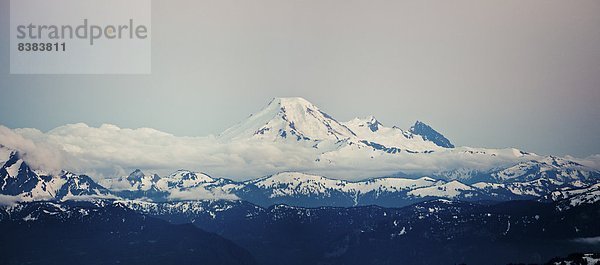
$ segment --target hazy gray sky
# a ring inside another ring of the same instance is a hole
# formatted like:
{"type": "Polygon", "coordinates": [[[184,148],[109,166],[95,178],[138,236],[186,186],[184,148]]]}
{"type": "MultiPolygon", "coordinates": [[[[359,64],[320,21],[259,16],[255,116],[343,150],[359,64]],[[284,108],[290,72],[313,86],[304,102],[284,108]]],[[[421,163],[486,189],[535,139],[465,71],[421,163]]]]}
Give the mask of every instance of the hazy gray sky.
{"type": "Polygon", "coordinates": [[[294,96],[305,97],[339,120],[372,114],[385,124],[407,128],[417,119],[427,122],[458,145],[489,147],[516,147],[544,154],[567,154],[586,156],[600,151],[600,1],[355,1],[339,0],[313,1],[265,0],[249,1],[153,1],[152,39],[152,76],[123,75],[66,76],[48,75],[9,75],[9,0],[0,0],[0,123],[12,128],[31,127],[47,130],[68,123],[84,122],[94,126],[109,123],[128,128],[149,127],[178,135],[198,136],[218,133],[266,105],[271,97],[294,96]]]}

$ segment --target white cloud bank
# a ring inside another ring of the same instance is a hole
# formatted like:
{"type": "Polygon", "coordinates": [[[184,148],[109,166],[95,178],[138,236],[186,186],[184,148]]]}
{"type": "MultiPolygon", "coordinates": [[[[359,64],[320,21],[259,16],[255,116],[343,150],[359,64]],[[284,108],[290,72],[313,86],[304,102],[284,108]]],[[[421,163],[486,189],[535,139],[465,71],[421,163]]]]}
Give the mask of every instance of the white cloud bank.
{"type": "MultiPolygon", "coordinates": [[[[0,125],[0,144],[12,149],[20,150],[28,162],[38,169],[51,170],[63,169],[92,176],[97,179],[126,175],[136,168],[165,175],[179,169],[207,172],[212,175],[239,180],[259,177],[284,171],[296,171],[319,174],[331,177],[351,180],[388,175],[398,172],[419,173],[424,174],[445,170],[451,170],[460,168],[485,169],[513,164],[527,158],[521,158],[514,149],[476,149],[463,147],[429,154],[388,154],[373,151],[367,148],[359,149],[349,146],[338,149],[323,150],[296,144],[252,140],[221,143],[214,136],[202,137],[179,137],[149,128],[125,129],[106,124],[96,128],[80,123],[62,126],[45,133],[35,129],[10,129],[0,125]],[[469,153],[483,150],[488,153],[484,155],[469,153]]],[[[598,166],[599,156],[587,158],[586,164],[598,166]]]]}
{"type": "Polygon", "coordinates": [[[236,179],[254,177],[291,169],[302,169],[312,162],[316,154],[314,150],[298,148],[291,145],[275,145],[264,143],[244,143],[228,144],[218,143],[214,137],[179,137],[149,128],[129,129],[122,129],[116,126],[105,124],[97,128],[81,123],[62,126],[45,133],[35,129],[10,129],[0,125],[0,144],[23,153],[26,160],[38,169],[63,169],[96,177],[111,177],[128,174],[132,170],[138,168],[147,171],[156,172],[162,175],[170,173],[178,169],[186,169],[207,172],[213,175],[230,177],[236,179]]]}
{"type": "Polygon", "coordinates": [[[596,155],[591,155],[585,158],[578,158],[570,156],[566,156],[566,158],[572,160],[585,166],[599,170],[600,170],[600,154],[594,154],[596,155]]]}
{"type": "MultiPolygon", "coordinates": [[[[4,126],[0,125],[0,145],[12,150],[18,150],[20,154],[28,163],[33,168],[53,172],[58,171],[61,169],[63,161],[62,162],[63,155],[60,150],[56,145],[50,145],[43,141],[34,142],[34,140],[22,135],[18,132],[10,129],[4,126]]],[[[22,129],[23,132],[34,131],[33,129],[22,129]]],[[[3,154],[1,159],[2,159],[9,154],[3,154]]],[[[37,131],[41,135],[42,132],[37,131]]]]}

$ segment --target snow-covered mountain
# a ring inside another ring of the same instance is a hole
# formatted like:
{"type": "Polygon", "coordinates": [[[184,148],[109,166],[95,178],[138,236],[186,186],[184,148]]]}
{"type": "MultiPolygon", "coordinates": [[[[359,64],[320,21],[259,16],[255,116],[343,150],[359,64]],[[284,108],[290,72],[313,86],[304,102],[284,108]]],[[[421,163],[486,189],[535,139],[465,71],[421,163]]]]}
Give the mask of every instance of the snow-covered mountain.
{"type": "Polygon", "coordinates": [[[263,206],[285,204],[306,207],[376,205],[394,207],[399,207],[421,201],[439,198],[467,201],[485,200],[542,199],[557,191],[586,188],[600,183],[600,173],[574,162],[550,156],[544,160],[523,162],[513,166],[488,173],[488,181],[471,184],[458,180],[423,177],[410,178],[402,177],[389,177],[369,179],[361,181],[351,181],[329,178],[322,176],[297,172],[284,172],[264,177],[241,182],[220,178],[215,178],[203,173],[180,170],[163,177],[156,174],[146,174],[140,170],[135,170],[129,175],[111,179],[102,179],[99,184],[87,176],[63,171],[59,174],[50,174],[32,169],[19,155],[17,151],[7,152],[0,169],[0,194],[10,196],[19,201],[62,200],[79,200],[103,198],[140,200],[157,202],[199,200],[243,200],[263,206]]]}
{"type": "Polygon", "coordinates": [[[472,185],[490,194],[512,194],[518,196],[534,198],[544,197],[553,191],[571,189],[578,189],[591,186],[600,181],[600,172],[571,161],[556,157],[551,156],[537,161],[534,160],[520,163],[514,166],[503,169],[492,171],[485,174],[480,172],[480,177],[488,180],[485,182],[479,182],[472,185]]]}
{"type": "Polygon", "coordinates": [[[408,131],[394,126],[386,126],[374,117],[356,118],[346,122],[339,122],[303,98],[274,98],[266,108],[254,114],[239,124],[227,130],[217,137],[217,141],[233,149],[243,146],[242,150],[247,150],[247,146],[263,147],[267,149],[281,150],[279,155],[261,159],[263,154],[250,157],[245,157],[243,161],[255,162],[254,158],[262,161],[258,164],[266,164],[270,166],[283,166],[267,175],[289,170],[307,172],[324,175],[334,174],[334,178],[343,178],[355,180],[391,175],[400,172],[422,176],[427,175],[448,180],[458,179],[462,182],[475,183],[479,181],[488,181],[489,178],[478,178],[477,174],[482,171],[487,177],[490,170],[512,166],[520,162],[544,158],[512,148],[502,149],[494,149],[463,147],[455,147],[448,139],[428,125],[418,121],[408,131]],[[467,170],[475,174],[456,174],[467,170]]]}
{"type": "Polygon", "coordinates": [[[336,141],[346,139],[355,136],[353,132],[311,103],[302,98],[275,98],[270,102],[266,108],[252,115],[244,121],[237,125],[227,130],[220,135],[220,140],[235,140],[251,138],[273,141],[278,141],[288,139],[292,139],[298,141],[309,141],[332,140],[336,141]]]}
{"type": "Polygon", "coordinates": [[[137,169],[127,176],[102,180],[100,185],[87,176],[64,172],[55,176],[31,169],[19,156],[17,152],[11,152],[0,169],[0,194],[16,197],[22,201],[57,200],[83,200],[89,198],[124,198],[136,200],[151,200],[157,202],[191,200],[244,200],[264,206],[279,204],[286,204],[300,206],[338,206],[377,205],[398,207],[425,200],[436,198],[473,201],[483,200],[539,199],[557,191],[589,187],[600,182],[600,174],[577,164],[551,157],[546,162],[532,163],[525,163],[505,169],[493,176],[503,176],[494,182],[481,182],[471,185],[455,180],[448,181],[426,177],[413,179],[392,177],[371,179],[363,181],[351,181],[331,179],[322,176],[293,172],[285,172],[243,182],[211,177],[207,174],[181,170],[164,177],[154,174],[146,174],[137,169]],[[524,165],[535,165],[530,168],[524,165]]]}
{"type": "Polygon", "coordinates": [[[234,182],[227,179],[217,178],[213,178],[204,173],[194,172],[183,170],[179,170],[165,177],[161,177],[157,174],[147,175],[138,169],[127,176],[117,177],[119,178],[101,180],[101,184],[123,198],[136,199],[147,199],[156,201],[179,200],[198,200],[227,199],[234,200],[238,198],[235,195],[226,191],[225,189],[230,189],[234,182]]]}
{"type": "Polygon", "coordinates": [[[548,198],[559,203],[559,208],[563,210],[586,204],[592,204],[600,202],[600,183],[598,183],[587,187],[572,189],[557,190],[548,195],[548,198]]]}
{"type": "Polygon", "coordinates": [[[435,196],[427,196],[426,191],[413,195],[408,195],[409,191],[438,185],[442,186],[446,182],[426,177],[415,179],[393,178],[379,178],[356,182],[331,179],[326,177],[295,172],[284,172],[270,176],[242,182],[235,182],[231,180],[212,178],[205,174],[180,170],[164,178],[154,175],[150,179],[139,169],[126,176],[100,182],[114,193],[124,198],[160,201],[197,200],[217,200],[221,199],[238,200],[244,200],[261,205],[266,206],[282,203],[301,206],[351,206],[372,204],[393,205],[405,205],[414,199],[439,197],[448,198],[454,198],[456,191],[449,190],[447,195],[443,187],[438,190],[435,196]],[[149,182],[145,185],[131,181],[133,175],[149,182]],[[181,195],[187,193],[189,197],[181,195]]]}
{"type": "Polygon", "coordinates": [[[582,186],[590,180],[599,177],[598,172],[588,167],[582,165],[576,162],[553,156],[549,156],[538,160],[534,160],[518,163],[517,165],[500,170],[491,174],[491,177],[498,182],[518,182],[529,181],[542,178],[551,179],[556,181],[565,183],[570,182],[582,186]],[[579,180],[583,183],[578,183],[579,180]]]}
{"type": "MultiPolygon", "coordinates": [[[[191,200],[243,200],[264,206],[283,204],[302,206],[349,206],[364,205],[401,206],[420,201],[438,198],[457,200],[493,200],[540,199],[555,191],[584,188],[597,184],[600,179],[600,172],[567,159],[551,156],[541,156],[512,148],[498,149],[455,147],[448,139],[428,125],[418,121],[407,131],[394,126],[387,127],[373,116],[339,122],[303,98],[275,98],[265,108],[213,139],[231,150],[242,149],[253,155],[262,152],[262,148],[252,149],[252,146],[276,149],[261,166],[270,167],[290,162],[284,159],[289,155],[295,167],[265,177],[253,176],[251,180],[241,181],[212,177],[205,173],[179,170],[169,175],[147,174],[138,169],[126,176],[99,179],[99,185],[89,177],[64,171],[55,175],[31,169],[16,150],[10,150],[0,146],[0,194],[16,197],[20,200],[60,200],[85,197],[108,197],[161,202],[191,200]],[[358,181],[347,179],[361,179],[354,176],[340,176],[340,169],[346,169],[351,174],[360,165],[371,169],[399,173],[400,177],[388,177],[384,174],[358,181]],[[334,178],[316,171],[337,172],[334,178]],[[406,168],[415,171],[403,174],[406,168]]],[[[161,134],[166,143],[178,143],[169,136],[161,134]]],[[[205,144],[205,139],[192,142],[205,144]]],[[[119,130],[111,127],[113,134],[119,130]]]]}
{"type": "MultiPolygon", "coordinates": [[[[496,177],[490,175],[495,170],[501,170],[522,162],[543,160],[547,158],[513,148],[501,149],[494,149],[463,147],[455,147],[450,140],[427,124],[417,121],[408,131],[394,126],[388,127],[374,117],[356,118],[346,122],[339,122],[305,99],[299,98],[275,98],[262,110],[252,115],[237,125],[228,129],[217,138],[218,142],[235,145],[241,142],[250,146],[265,145],[269,148],[288,150],[297,150],[289,157],[298,157],[290,161],[303,160],[302,167],[312,169],[318,174],[320,169],[337,172],[339,168],[359,171],[382,171],[381,175],[368,174],[370,178],[398,172],[414,171],[420,174],[450,180],[456,179],[471,184],[482,181],[489,181],[496,177]]],[[[277,164],[288,163],[285,157],[276,157],[277,164]]],[[[355,176],[347,176],[353,179],[360,179],[355,176]]],[[[294,170],[290,168],[279,171],[294,170]]]]}
{"type": "Polygon", "coordinates": [[[415,152],[425,152],[429,151],[440,150],[440,146],[433,142],[426,139],[421,136],[408,131],[403,130],[397,127],[386,127],[373,116],[371,116],[364,118],[356,118],[350,121],[343,123],[345,125],[353,131],[356,137],[352,139],[355,143],[360,143],[375,149],[392,151],[394,149],[399,151],[404,150],[415,152]]]}
{"type": "Polygon", "coordinates": [[[453,181],[429,187],[420,188],[412,190],[408,193],[411,196],[420,197],[441,198],[445,198],[456,199],[461,198],[466,199],[474,197],[479,196],[477,189],[468,185],[467,185],[455,180],[453,181]]]}
{"type": "Polygon", "coordinates": [[[60,200],[95,198],[114,198],[110,191],[93,181],[89,176],[83,175],[77,175],[71,172],[63,171],[58,174],[49,174],[38,170],[34,170],[22,159],[17,151],[8,152],[8,157],[4,158],[0,170],[0,194],[11,196],[16,200],[23,201],[60,200]]]}
{"type": "Polygon", "coordinates": [[[354,182],[330,179],[325,177],[295,172],[284,172],[267,177],[246,182],[231,191],[239,197],[261,205],[286,204],[300,206],[351,206],[376,204],[376,205],[397,207],[424,200],[434,198],[463,199],[468,200],[481,197],[476,188],[461,183],[457,181],[447,182],[426,177],[416,179],[398,178],[380,178],[354,182]]]}
{"type": "Polygon", "coordinates": [[[502,170],[522,162],[542,160],[546,157],[512,148],[496,149],[459,146],[453,148],[450,140],[427,124],[418,121],[409,129],[402,129],[392,124],[387,125],[374,117],[358,118],[343,122],[335,119],[313,104],[302,98],[275,98],[263,109],[217,136],[197,137],[180,137],[148,128],[122,129],[113,125],[103,125],[98,128],[77,124],[62,126],[46,133],[31,129],[14,129],[13,134],[59,150],[70,169],[85,172],[98,172],[106,176],[112,176],[117,169],[149,165],[162,173],[181,168],[201,169],[215,176],[234,176],[237,181],[289,171],[297,171],[326,176],[339,179],[358,180],[404,173],[418,177],[427,176],[449,180],[455,179],[467,184],[492,180],[490,174],[494,170],[502,170]]]}
{"type": "Polygon", "coordinates": [[[427,125],[417,122],[418,128],[415,132],[405,131],[396,127],[386,127],[372,116],[365,118],[356,118],[347,122],[339,122],[303,98],[275,98],[262,110],[252,115],[242,122],[235,126],[226,130],[219,137],[219,141],[224,142],[246,140],[262,140],[278,142],[297,142],[325,150],[333,148],[337,149],[350,145],[356,145],[360,147],[367,147],[390,153],[396,153],[390,150],[420,152],[438,150],[442,147],[449,147],[447,143],[439,144],[441,138],[449,142],[447,139],[427,125]]]}
{"type": "MultiPolygon", "coordinates": [[[[462,201],[495,200],[499,201],[520,199],[541,200],[554,191],[593,185],[600,182],[600,176],[595,174],[587,180],[573,179],[563,182],[547,177],[519,182],[515,181],[506,183],[490,182],[479,182],[471,185],[455,180],[448,181],[429,177],[411,178],[390,177],[370,179],[362,181],[351,181],[332,179],[323,176],[294,172],[284,172],[265,177],[242,182],[237,182],[226,179],[218,179],[197,173],[186,171],[179,171],[164,178],[156,177],[150,186],[157,187],[158,195],[153,196],[134,185],[117,191],[115,183],[125,182],[128,177],[122,177],[111,181],[112,186],[106,186],[122,198],[151,200],[159,202],[166,201],[195,200],[241,200],[267,207],[271,205],[284,204],[306,207],[333,206],[345,207],[363,205],[377,205],[389,207],[399,207],[422,201],[439,198],[462,201]],[[184,185],[161,185],[157,183],[167,183],[165,179],[176,180],[186,176],[202,176],[200,181],[194,181],[184,185]]],[[[141,171],[131,173],[139,175],[141,171]]]]}

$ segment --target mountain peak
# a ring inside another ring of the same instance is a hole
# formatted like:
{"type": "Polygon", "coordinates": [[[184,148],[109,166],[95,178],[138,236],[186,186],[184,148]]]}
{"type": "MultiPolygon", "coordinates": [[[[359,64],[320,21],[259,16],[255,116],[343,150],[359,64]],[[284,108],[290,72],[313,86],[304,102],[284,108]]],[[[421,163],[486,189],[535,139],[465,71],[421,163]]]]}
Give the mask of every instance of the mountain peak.
{"type": "Polygon", "coordinates": [[[414,125],[410,129],[409,131],[414,134],[422,136],[424,140],[430,141],[441,147],[450,148],[456,147],[446,138],[441,134],[428,125],[420,121],[416,121],[414,125]]]}
{"type": "Polygon", "coordinates": [[[180,169],[173,173],[168,176],[167,178],[172,180],[186,182],[202,183],[209,182],[213,182],[214,180],[213,178],[204,173],[198,172],[194,172],[187,170],[180,169]]]}
{"type": "Polygon", "coordinates": [[[275,98],[262,110],[254,114],[239,124],[227,130],[219,136],[226,140],[235,139],[254,138],[274,141],[288,139],[300,141],[340,140],[355,136],[353,132],[311,103],[305,99],[297,97],[291,97],[287,98],[275,98]]]}
{"type": "Polygon", "coordinates": [[[364,117],[358,117],[351,120],[345,123],[343,123],[355,133],[359,133],[355,131],[353,131],[357,128],[368,128],[372,133],[379,131],[383,126],[383,124],[377,120],[375,116],[371,115],[364,117]]]}
{"type": "Polygon", "coordinates": [[[269,109],[283,111],[287,110],[288,111],[296,111],[300,112],[307,111],[318,111],[319,108],[307,100],[301,97],[281,97],[277,98],[273,98],[265,109],[269,109]]]}
{"type": "Polygon", "coordinates": [[[131,172],[127,178],[130,182],[137,182],[141,180],[145,175],[140,169],[137,169],[132,172],[131,172]]]}
{"type": "Polygon", "coordinates": [[[298,105],[306,107],[315,107],[312,103],[305,99],[301,97],[280,97],[278,98],[273,98],[273,99],[270,104],[279,104],[282,106],[287,106],[298,105]]]}
{"type": "Polygon", "coordinates": [[[366,122],[366,123],[371,131],[374,132],[378,131],[379,129],[382,125],[373,115],[371,115],[365,118],[366,122]]]}

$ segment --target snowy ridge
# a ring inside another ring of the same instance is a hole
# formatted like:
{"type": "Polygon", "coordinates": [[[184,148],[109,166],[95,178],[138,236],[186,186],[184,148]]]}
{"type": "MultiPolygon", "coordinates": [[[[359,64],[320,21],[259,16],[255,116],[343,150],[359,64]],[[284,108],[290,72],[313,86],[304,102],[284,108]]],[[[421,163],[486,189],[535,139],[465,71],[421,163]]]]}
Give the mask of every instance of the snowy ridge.
{"type": "Polygon", "coordinates": [[[557,190],[553,192],[548,196],[551,200],[559,202],[559,208],[564,210],[581,205],[586,204],[592,204],[600,202],[600,183],[588,187],[576,189],[557,190]]]}
{"type": "MultiPolygon", "coordinates": [[[[128,195],[117,192],[120,196],[131,199],[145,198],[158,201],[199,200],[244,200],[264,206],[283,203],[298,206],[350,206],[376,204],[390,206],[400,206],[432,198],[441,198],[455,200],[465,200],[469,201],[480,200],[540,199],[554,191],[572,188],[582,187],[600,182],[600,177],[569,179],[563,181],[546,176],[531,180],[506,182],[507,183],[487,182],[480,182],[470,185],[457,180],[446,181],[429,177],[411,178],[390,177],[370,179],[362,181],[349,181],[329,178],[318,175],[295,172],[284,172],[261,178],[240,182],[224,179],[213,178],[205,174],[180,170],[163,179],[157,176],[152,185],[158,187],[158,191],[162,192],[162,197],[156,197],[146,196],[135,193],[128,195]],[[168,185],[159,185],[155,183],[172,183],[168,185]]],[[[132,185],[130,190],[136,186],[132,185]]]]}
{"type": "Polygon", "coordinates": [[[158,201],[177,200],[204,200],[223,199],[236,200],[238,198],[227,190],[233,185],[233,181],[222,179],[215,179],[204,173],[194,172],[183,170],[179,170],[165,177],[161,177],[157,174],[147,175],[138,169],[128,176],[124,176],[113,179],[105,179],[100,183],[122,197],[133,199],[146,199],[158,201]]]}
{"type": "Polygon", "coordinates": [[[520,163],[514,166],[499,170],[490,173],[487,182],[479,182],[472,185],[490,194],[508,194],[531,198],[540,198],[545,196],[554,191],[563,190],[579,189],[593,185],[600,181],[600,173],[592,169],[577,163],[560,158],[550,156],[537,161],[534,160],[520,163]]]}
{"type": "Polygon", "coordinates": [[[313,196],[317,195],[326,196],[331,196],[332,192],[346,193],[350,195],[366,194],[372,192],[383,193],[387,192],[391,193],[405,191],[418,188],[428,187],[442,183],[444,181],[437,181],[428,177],[424,177],[417,179],[391,178],[380,178],[357,182],[353,182],[342,180],[337,180],[326,178],[322,176],[312,175],[296,172],[284,172],[256,180],[244,182],[245,186],[252,185],[261,189],[268,190],[271,198],[287,196],[313,196]]]}
{"type": "Polygon", "coordinates": [[[441,147],[430,141],[425,140],[423,137],[401,129],[396,127],[386,127],[373,116],[371,116],[364,118],[356,118],[348,122],[342,123],[356,134],[355,142],[365,144],[372,146],[381,146],[387,148],[396,148],[402,150],[407,150],[415,152],[419,152],[441,150],[441,147]]]}
{"type": "Polygon", "coordinates": [[[476,189],[470,186],[455,180],[447,183],[430,187],[419,188],[414,190],[411,190],[408,194],[412,196],[419,197],[437,197],[454,199],[460,196],[467,198],[471,197],[476,196],[476,189]]]}
{"type": "Polygon", "coordinates": [[[330,179],[319,176],[293,172],[284,172],[260,179],[243,183],[247,185],[252,185],[264,190],[269,190],[271,198],[277,197],[303,195],[308,196],[320,195],[321,196],[331,196],[331,191],[336,190],[344,191],[347,181],[330,179]]]}
{"type": "Polygon", "coordinates": [[[541,178],[550,178],[556,180],[556,181],[567,182],[578,180],[587,180],[598,176],[599,172],[572,161],[552,156],[548,156],[541,159],[518,163],[517,165],[501,170],[492,174],[492,177],[499,182],[526,181],[541,178]]]}
{"type": "MultiPolygon", "coordinates": [[[[153,215],[161,215],[178,213],[181,214],[185,214],[189,216],[199,215],[201,214],[211,216],[212,218],[216,217],[219,213],[225,212],[241,205],[251,205],[240,201],[222,200],[188,201],[168,202],[159,203],[134,200],[115,200],[111,204],[120,206],[124,208],[131,209],[139,213],[153,215]]],[[[246,215],[252,214],[256,214],[256,212],[264,212],[264,209],[254,205],[252,205],[246,215]]]]}

